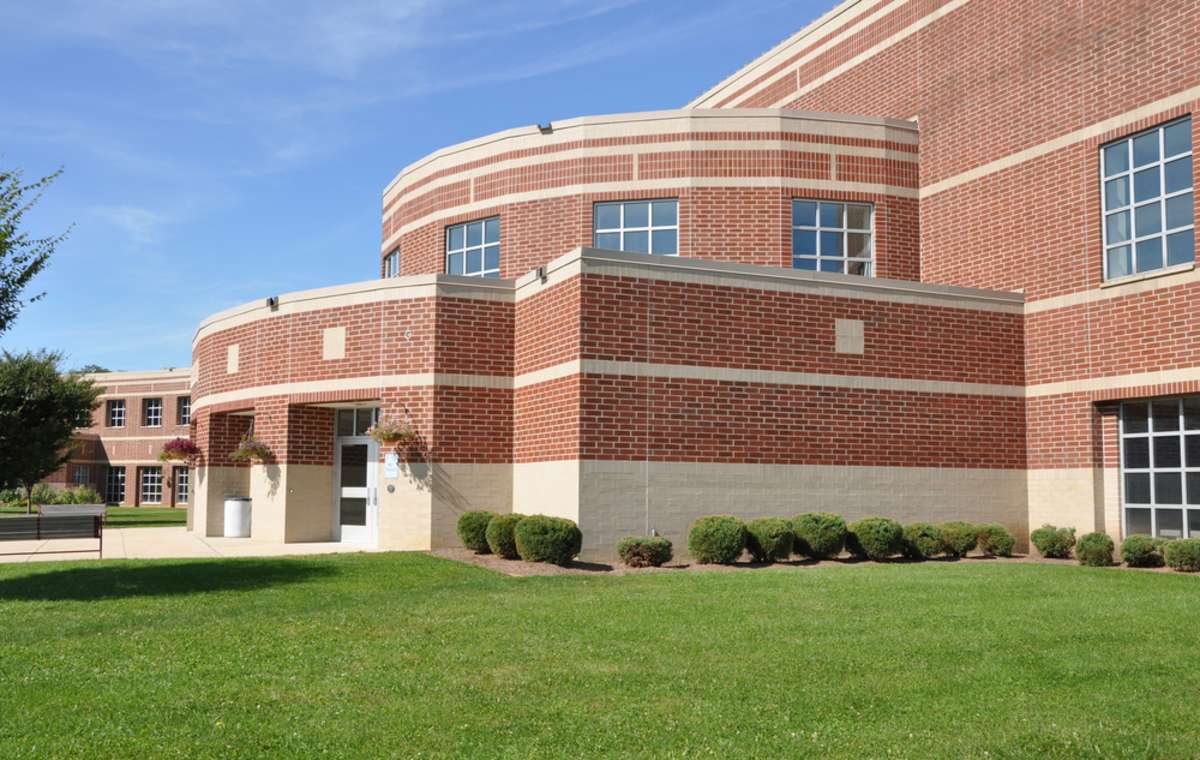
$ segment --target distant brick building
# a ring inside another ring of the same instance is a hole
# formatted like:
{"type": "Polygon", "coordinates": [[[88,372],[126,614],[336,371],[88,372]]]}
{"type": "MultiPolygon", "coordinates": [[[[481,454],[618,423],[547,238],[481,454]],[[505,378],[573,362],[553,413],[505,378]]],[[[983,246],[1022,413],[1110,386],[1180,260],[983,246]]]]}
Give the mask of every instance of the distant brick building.
{"type": "Polygon", "coordinates": [[[440,150],[406,167],[384,191],[380,279],[265,299],[212,315],[194,338],[194,436],[205,453],[196,474],[192,529],[219,532],[221,496],[232,492],[254,497],[254,534],[280,540],[358,540],[401,549],[452,544],[456,516],[468,508],[555,514],[579,520],[588,550],[604,551],[623,535],[656,530],[678,540],[701,513],[782,514],[818,509],[858,516],[999,521],[1021,535],[1045,521],[1112,533],[1200,534],[1200,275],[1194,269],[1194,111],[1200,100],[1200,7],[1190,1],[997,3],[974,0],[848,0],[680,110],[586,118],[503,132],[440,150]],[[412,423],[420,440],[388,454],[364,434],[376,417],[412,423]],[[227,455],[250,428],[274,453],[263,465],[235,464],[227,455]]]}
{"type": "Polygon", "coordinates": [[[102,389],[98,406],[93,412],[89,425],[79,427],[69,461],[45,481],[58,488],[94,487],[109,504],[183,506],[190,502],[190,471],[184,464],[158,461],[164,441],[190,435],[190,371],[183,369],[139,372],[109,372],[86,375],[102,389]]]}

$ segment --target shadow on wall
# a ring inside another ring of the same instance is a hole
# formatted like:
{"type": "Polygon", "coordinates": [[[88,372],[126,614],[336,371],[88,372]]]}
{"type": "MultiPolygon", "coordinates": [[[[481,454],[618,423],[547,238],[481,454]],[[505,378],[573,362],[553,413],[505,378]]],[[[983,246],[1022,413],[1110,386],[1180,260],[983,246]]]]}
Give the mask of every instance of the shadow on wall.
{"type": "Polygon", "coordinates": [[[281,559],[216,560],[144,565],[99,565],[33,573],[17,577],[0,579],[0,601],[20,600],[31,601],[86,601],[141,597],[168,596],[227,591],[248,591],[323,578],[338,574],[334,567],[311,560],[281,559]]]}

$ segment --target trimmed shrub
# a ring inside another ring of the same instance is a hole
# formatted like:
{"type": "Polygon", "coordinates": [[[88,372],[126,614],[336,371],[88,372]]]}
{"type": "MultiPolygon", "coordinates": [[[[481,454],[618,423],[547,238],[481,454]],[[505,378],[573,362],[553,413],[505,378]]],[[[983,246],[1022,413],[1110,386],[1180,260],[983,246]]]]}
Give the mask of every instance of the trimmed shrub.
{"type": "Polygon", "coordinates": [[[11,506],[22,502],[24,498],[23,494],[18,489],[4,489],[0,491],[0,503],[11,506]]]}
{"type": "Polygon", "coordinates": [[[1098,532],[1092,532],[1081,536],[1075,547],[1075,555],[1081,565],[1097,567],[1111,566],[1114,550],[1114,543],[1108,535],[1098,532]]]}
{"type": "Polygon", "coordinates": [[[1050,525],[1045,525],[1031,533],[1031,541],[1042,556],[1048,558],[1069,558],[1076,541],[1074,528],[1060,528],[1050,525]]]}
{"type": "Polygon", "coordinates": [[[841,553],[845,545],[847,530],[846,524],[842,517],[836,514],[824,512],[813,512],[799,515],[794,519],[792,525],[794,536],[794,550],[797,554],[820,560],[835,558],[841,553]]]}
{"type": "Polygon", "coordinates": [[[580,553],[582,541],[582,534],[576,523],[568,519],[541,515],[534,515],[520,519],[514,530],[517,552],[521,559],[528,562],[544,562],[561,565],[567,564],[580,553]]]}
{"type": "Polygon", "coordinates": [[[747,541],[746,527],[741,519],[728,515],[715,515],[698,518],[691,526],[688,536],[688,552],[698,564],[732,564],[741,556],[747,541]]]}
{"type": "Polygon", "coordinates": [[[31,493],[32,505],[45,505],[61,503],[60,491],[44,483],[38,483],[33,486],[31,493]]]}
{"type": "Polygon", "coordinates": [[[880,561],[899,553],[903,547],[903,527],[895,521],[887,518],[872,517],[860,520],[848,526],[846,548],[857,557],[880,561]]]}
{"type": "Polygon", "coordinates": [[[977,527],[977,547],[987,556],[1011,557],[1016,540],[1015,536],[1008,531],[1004,526],[996,523],[982,525],[977,527]]]}
{"type": "Polygon", "coordinates": [[[955,558],[960,558],[965,556],[977,546],[979,530],[978,526],[960,521],[949,521],[939,525],[943,540],[943,549],[948,556],[955,558]]]}
{"type": "Polygon", "coordinates": [[[767,517],[753,520],[746,524],[746,547],[756,562],[772,562],[788,559],[792,553],[794,542],[794,536],[790,522],[785,519],[767,517]]]}
{"type": "Polygon", "coordinates": [[[619,541],[617,549],[620,557],[626,566],[637,568],[661,566],[673,558],[673,550],[672,543],[664,537],[650,536],[652,537],[628,537],[619,541]]]}
{"type": "Polygon", "coordinates": [[[1200,571],[1200,539],[1188,539],[1172,540],[1165,543],[1163,551],[1166,565],[1177,571],[1184,572],[1195,572],[1200,571]]]}
{"type": "Polygon", "coordinates": [[[458,537],[465,547],[481,554],[490,553],[486,535],[488,524],[497,514],[486,511],[468,511],[459,516],[456,529],[458,537]]]}
{"type": "Polygon", "coordinates": [[[1129,567],[1160,567],[1164,565],[1163,542],[1146,535],[1133,535],[1126,538],[1121,545],[1121,558],[1129,567]]]}
{"type": "Polygon", "coordinates": [[[518,559],[519,555],[517,549],[514,531],[516,526],[525,516],[517,513],[495,515],[487,525],[485,532],[486,543],[493,554],[505,559],[518,559]]]}
{"type": "Polygon", "coordinates": [[[918,522],[904,527],[903,534],[904,541],[903,548],[903,554],[907,557],[914,560],[924,560],[935,556],[943,550],[943,541],[941,532],[935,525],[925,522],[918,522]]]}

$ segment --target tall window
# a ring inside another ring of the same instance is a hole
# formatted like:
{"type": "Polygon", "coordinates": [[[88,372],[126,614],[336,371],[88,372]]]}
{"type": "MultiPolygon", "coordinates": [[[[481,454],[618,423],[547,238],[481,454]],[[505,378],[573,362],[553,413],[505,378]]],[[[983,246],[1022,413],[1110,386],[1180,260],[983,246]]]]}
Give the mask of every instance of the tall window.
{"type": "Polygon", "coordinates": [[[446,273],[451,274],[495,278],[499,278],[500,260],[500,221],[498,216],[489,219],[451,226],[446,229],[446,273]]]}
{"type": "Polygon", "coordinates": [[[383,278],[390,278],[399,276],[399,249],[397,248],[383,258],[383,278]]]}
{"type": "Polygon", "coordinates": [[[106,406],[107,427],[125,427],[125,400],[108,400],[106,406]]]}
{"type": "Polygon", "coordinates": [[[190,490],[189,469],[186,467],[174,467],[175,501],[176,504],[185,504],[189,503],[190,490]]]}
{"type": "Polygon", "coordinates": [[[1104,263],[1105,278],[1111,279],[1191,262],[1195,259],[1191,128],[1191,118],[1185,118],[1104,146],[1101,150],[1102,176],[1104,263]]]}
{"type": "Polygon", "coordinates": [[[143,425],[147,427],[160,427],[162,424],[162,416],[163,406],[161,398],[148,398],[143,400],[143,425]]]}
{"type": "Polygon", "coordinates": [[[594,204],[594,243],[595,248],[660,255],[678,255],[678,203],[677,199],[649,201],[632,201],[594,204]]]}
{"type": "Polygon", "coordinates": [[[1124,506],[1125,535],[1142,534],[1166,537],[1200,536],[1200,396],[1191,398],[1128,402],[1122,404],[1121,431],[1122,502],[1124,506]]]}
{"type": "Polygon", "coordinates": [[[163,487],[163,473],[161,467],[146,467],[141,469],[140,480],[140,493],[139,504],[158,504],[162,503],[163,487]]]}
{"type": "Polygon", "coordinates": [[[75,465],[73,475],[73,484],[77,486],[91,485],[91,471],[89,465],[75,465]]]}
{"type": "Polygon", "coordinates": [[[177,425],[186,425],[190,424],[191,401],[189,396],[181,396],[177,398],[177,425]]]}
{"type": "Polygon", "coordinates": [[[126,472],[124,467],[109,467],[106,472],[105,485],[105,501],[108,503],[119,504],[124,502],[125,497],[126,472]]]}
{"type": "Polygon", "coordinates": [[[792,200],[792,268],[868,276],[872,276],[873,240],[873,208],[872,204],[798,200],[792,200]]]}

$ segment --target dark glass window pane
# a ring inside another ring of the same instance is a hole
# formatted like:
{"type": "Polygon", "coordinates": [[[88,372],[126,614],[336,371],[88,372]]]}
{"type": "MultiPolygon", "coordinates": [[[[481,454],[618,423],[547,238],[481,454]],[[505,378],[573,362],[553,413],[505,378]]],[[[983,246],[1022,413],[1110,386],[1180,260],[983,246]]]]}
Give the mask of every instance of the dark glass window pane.
{"type": "Polygon", "coordinates": [[[448,250],[457,250],[463,248],[464,238],[464,227],[460,225],[452,227],[448,230],[448,243],[447,241],[448,250]]]}
{"type": "Polygon", "coordinates": [[[485,225],[485,243],[498,243],[500,231],[500,220],[497,218],[486,220],[485,225]]]}
{"type": "Polygon", "coordinates": [[[337,436],[350,436],[354,434],[354,410],[346,409],[342,409],[337,411],[337,436]]]}
{"type": "Polygon", "coordinates": [[[1143,433],[1148,431],[1147,405],[1143,402],[1133,402],[1122,405],[1123,428],[1125,433],[1143,433]]]}
{"type": "Polygon", "coordinates": [[[355,444],[353,445],[343,445],[341,451],[341,457],[340,488],[367,487],[367,444],[355,444]]]}
{"type": "Polygon", "coordinates": [[[1152,531],[1151,516],[1151,510],[1147,508],[1128,508],[1126,511],[1126,535],[1151,535],[1152,531]]]}
{"type": "Polygon", "coordinates": [[[1157,472],[1154,475],[1154,496],[1156,504],[1182,504],[1182,485],[1180,473],[1176,472],[1161,473],[1157,472]]]}
{"type": "Polygon", "coordinates": [[[843,205],[834,203],[820,203],[820,223],[822,227],[841,227],[843,218],[843,205]]]}
{"type": "Polygon", "coordinates": [[[1159,156],[1159,136],[1157,130],[1152,132],[1135,137],[1133,141],[1133,154],[1135,167],[1144,165],[1158,160],[1159,156]]]}
{"type": "Polygon", "coordinates": [[[1129,203],[1129,180],[1128,175],[1110,180],[1105,183],[1105,210],[1112,210],[1116,208],[1127,206],[1129,203]]]}
{"type": "Polygon", "coordinates": [[[468,247],[481,245],[483,233],[483,222],[474,222],[467,225],[467,232],[466,241],[468,247]]]}
{"type": "Polygon", "coordinates": [[[1167,258],[1168,264],[1176,264],[1194,261],[1194,231],[1190,229],[1181,232],[1172,234],[1167,237],[1167,258]]]}
{"type": "Polygon", "coordinates": [[[1137,272],[1149,271],[1162,267],[1163,257],[1162,237],[1156,237],[1136,243],[1137,272]]]}
{"type": "Polygon", "coordinates": [[[1200,430],[1200,397],[1192,397],[1183,399],[1184,419],[1185,428],[1189,430],[1200,430]]]}
{"type": "Polygon", "coordinates": [[[623,250],[627,252],[649,253],[649,238],[647,232],[643,231],[641,232],[625,232],[623,250]]]}
{"type": "Polygon", "coordinates": [[[1164,178],[1165,192],[1170,193],[1182,190],[1192,185],[1192,157],[1186,157],[1164,164],[1164,178]]]}
{"type": "Polygon", "coordinates": [[[1183,538],[1183,511],[1179,509],[1158,509],[1156,513],[1158,536],[1168,538],[1183,538]]]}
{"type": "Polygon", "coordinates": [[[1177,400],[1156,401],[1152,402],[1153,432],[1171,431],[1179,430],[1179,412],[1177,400]]]}
{"type": "Polygon", "coordinates": [[[1125,171],[1129,168],[1128,151],[1128,142],[1123,141],[1120,143],[1108,146],[1104,150],[1104,168],[1105,176],[1110,176],[1116,173],[1125,171]]]}
{"type": "Polygon", "coordinates": [[[656,230],[652,232],[652,253],[660,255],[671,255],[677,253],[677,235],[676,230],[672,229],[666,230],[656,230]]]}
{"type": "Polygon", "coordinates": [[[1171,229],[1193,225],[1194,219],[1192,196],[1190,192],[1168,199],[1166,203],[1166,228],[1171,229]]]}
{"type": "Polygon", "coordinates": [[[472,274],[482,271],[482,249],[468,249],[466,256],[465,273],[472,274]]]}
{"type": "Polygon", "coordinates": [[[817,212],[817,205],[815,202],[803,201],[795,201],[793,204],[793,225],[800,226],[816,226],[817,212]]]}
{"type": "Polygon", "coordinates": [[[870,272],[870,263],[863,261],[855,261],[851,260],[847,262],[847,269],[846,273],[854,275],[869,276],[870,272]]]}
{"type": "Polygon", "coordinates": [[[1153,448],[1155,468],[1177,468],[1181,466],[1179,439],[1176,435],[1169,436],[1158,436],[1154,438],[1153,448]]]}
{"type": "Polygon", "coordinates": [[[624,217],[624,228],[649,227],[649,202],[632,202],[625,204],[624,217]]]}
{"type": "Polygon", "coordinates": [[[1150,504],[1150,477],[1149,473],[1126,473],[1125,478],[1125,502],[1133,504],[1150,504]]]}
{"type": "Polygon", "coordinates": [[[620,232],[612,232],[610,233],[600,233],[595,235],[595,247],[601,249],[614,250],[620,250],[620,232]]]}
{"type": "Polygon", "coordinates": [[[340,524],[346,526],[366,526],[366,499],[362,498],[348,498],[344,497],[340,499],[340,524]]]}
{"type": "Polygon", "coordinates": [[[1135,208],[1135,234],[1139,237],[1160,232],[1162,228],[1162,207],[1160,202],[1154,202],[1135,208]]]}
{"type": "Polygon", "coordinates": [[[870,228],[871,207],[867,205],[863,205],[851,204],[846,207],[847,221],[847,227],[852,229],[869,230],[870,228]]]}
{"type": "Polygon", "coordinates": [[[1109,249],[1107,253],[1108,267],[1107,277],[1111,278],[1122,277],[1133,273],[1131,254],[1131,248],[1127,245],[1121,246],[1109,249]]]}
{"type": "Polygon", "coordinates": [[[652,203],[652,221],[654,226],[674,226],[677,222],[677,201],[660,201],[652,203]]]}
{"type": "Polygon", "coordinates": [[[1149,169],[1143,170],[1134,174],[1134,197],[1135,201],[1142,201],[1150,199],[1160,195],[1159,168],[1156,166],[1149,169]]]}
{"type": "Polygon", "coordinates": [[[372,424],[373,420],[374,410],[367,407],[367,409],[360,409],[356,410],[356,435],[366,435],[368,430],[372,424]]]}
{"type": "Polygon", "coordinates": [[[822,231],[820,234],[820,252],[822,256],[843,256],[843,235],[839,232],[828,232],[822,231]]]}
{"type": "Polygon", "coordinates": [[[1200,536],[1200,510],[1188,510],[1188,531],[1189,537],[1196,537],[1200,536]]]}
{"type": "Polygon", "coordinates": [[[816,232],[813,230],[793,230],[793,254],[798,255],[816,255],[816,232]]]}
{"type": "Polygon", "coordinates": [[[1189,118],[1170,125],[1164,128],[1164,142],[1165,156],[1172,156],[1190,150],[1191,144],[1191,123],[1189,118]]]}
{"type": "Polygon", "coordinates": [[[798,257],[793,259],[793,269],[810,270],[816,270],[817,266],[817,259],[813,258],[800,258],[798,257]]]}
{"type": "Polygon", "coordinates": [[[828,260],[830,259],[822,259],[820,263],[820,270],[826,272],[841,273],[843,270],[842,260],[838,259],[828,260]]]}
{"type": "Polygon", "coordinates": [[[1200,467],[1200,435],[1187,435],[1185,438],[1185,462],[1187,467],[1200,467]]]}
{"type": "Polygon", "coordinates": [[[1200,504],[1200,473],[1194,472],[1188,472],[1185,477],[1187,490],[1186,499],[1186,503],[1191,504],[1200,504]]]}
{"type": "Polygon", "coordinates": [[[1129,213],[1127,210],[1112,214],[1106,216],[1107,242],[1111,244],[1127,241],[1130,237],[1129,218],[1129,213]]]}
{"type": "Polygon", "coordinates": [[[1126,438],[1124,441],[1124,467],[1132,469],[1148,469],[1150,465],[1149,450],[1149,439],[1145,438],[1126,438]]]}

